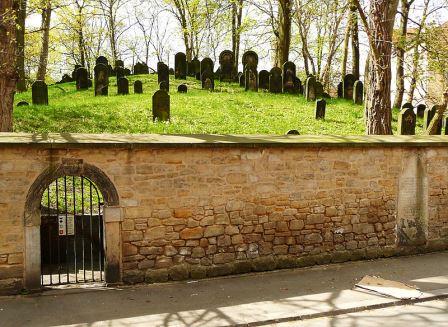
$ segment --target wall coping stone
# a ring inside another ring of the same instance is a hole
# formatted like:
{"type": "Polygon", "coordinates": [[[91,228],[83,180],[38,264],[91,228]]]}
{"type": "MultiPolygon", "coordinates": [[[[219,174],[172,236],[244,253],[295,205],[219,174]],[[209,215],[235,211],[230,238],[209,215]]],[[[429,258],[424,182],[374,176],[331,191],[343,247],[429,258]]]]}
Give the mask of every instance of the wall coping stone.
{"type": "Polygon", "coordinates": [[[131,149],[138,148],[152,148],[156,147],[163,148],[232,147],[247,147],[251,148],[268,147],[388,147],[448,147],[448,136],[369,136],[365,135],[351,136],[323,135],[216,135],[212,134],[204,135],[195,134],[191,135],[132,134],[87,134],[65,133],[38,133],[34,134],[26,133],[0,133],[0,148],[9,147],[26,146],[37,147],[45,149],[106,147],[131,149]]]}

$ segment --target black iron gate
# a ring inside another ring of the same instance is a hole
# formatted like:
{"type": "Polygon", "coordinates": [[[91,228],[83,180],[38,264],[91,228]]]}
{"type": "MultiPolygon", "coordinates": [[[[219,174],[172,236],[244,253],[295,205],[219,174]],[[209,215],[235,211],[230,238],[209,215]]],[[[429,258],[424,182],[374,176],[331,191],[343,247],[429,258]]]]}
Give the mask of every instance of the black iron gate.
{"type": "Polygon", "coordinates": [[[44,286],[77,283],[100,282],[104,280],[104,241],[103,218],[103,198],[95,184],[88,178],[81,176],[64,176],[54,181],[44,192],[41,203],[41,284],[44,286]]]}

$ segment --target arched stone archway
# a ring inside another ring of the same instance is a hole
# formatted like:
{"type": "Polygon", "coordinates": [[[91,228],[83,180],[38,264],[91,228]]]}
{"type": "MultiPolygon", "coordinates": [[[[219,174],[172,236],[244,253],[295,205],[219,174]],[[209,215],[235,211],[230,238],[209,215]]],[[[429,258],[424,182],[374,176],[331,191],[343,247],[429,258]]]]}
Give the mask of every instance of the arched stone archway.
{"type": "Polygon", "coordinates": [[[95,183],[102,194],[104,201],[104,220],[105,238],[106,242],[105,247],[105,257],[106,261],[105,276],[107,283],[118,283],[121,279],[121,239],[120,235],[121,229],[122,213],[119,204],[119,198],[117,190],[109,178],[102,170],[79,159],[63,159],[61,163],[49,167],[42,172],[30,187],[26,199],[24,215],[25,241],[25,267],[24,286],[28,289],[39,289],[41,286],[41,246],[40,233],[41,217],[40,206],[42,197],[45,190],[54,180],[66,176],[83,176],[88,178],[95,183]]]}

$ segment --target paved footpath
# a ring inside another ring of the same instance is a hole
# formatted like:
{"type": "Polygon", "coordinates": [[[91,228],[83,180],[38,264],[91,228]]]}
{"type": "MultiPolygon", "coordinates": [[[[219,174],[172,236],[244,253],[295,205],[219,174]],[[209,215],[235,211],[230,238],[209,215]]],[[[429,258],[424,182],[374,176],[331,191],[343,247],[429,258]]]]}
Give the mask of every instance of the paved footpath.
{"type": "Polygon", "coordinates": [[[0,326],[152,326],[156,327],[169,326],[277,326],[281,327],[292,326],[409,326],[448,326],[448,252],[417,256],[385,259],[245,275],[205,280],[109,289],[101,288],[53,290],[34,295],[0,298],[0,326]],[[409,303],[353,290],[354,284],[367,274],[403,282],[418,286],[425,294],[417,303],[409,303]]]}

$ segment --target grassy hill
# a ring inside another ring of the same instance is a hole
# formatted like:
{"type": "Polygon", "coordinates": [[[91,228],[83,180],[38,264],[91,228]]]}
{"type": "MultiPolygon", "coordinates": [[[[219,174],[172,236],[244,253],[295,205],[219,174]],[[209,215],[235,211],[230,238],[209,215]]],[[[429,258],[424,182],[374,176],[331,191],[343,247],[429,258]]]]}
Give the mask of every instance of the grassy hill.
{"type": "MultiPolygon", "coordinates": [[[[158,88],[156,75],[129,76],[131,94],[126,96],[116,96],[116,78],[110,78],[109,97],[95,97],[92,89],[85,91],[76,91],[74,83],[69,83],[49,86],[49,106],[14,107],[14,126],[16,132],[68,132],[91,133],[151,133],[174,134],[282,134],[291,129],[297,129],[302,134],[326,134],[351,135],[364,134],[363,106],[353,105],[350,101],[334,99],[328,101],[325,121],[314,120],[314,102],[306,102],[304,97],[295,95],[246,92],[236,84],[232,84],[216,82],[215,93],[202,90],[198,81],[192,78],[186,81],[171,80],[171,123],[152,123],[152,95],[158,88]],[[139,78],[143,83],[144,94],[133,94],[133,82],[139,78]],[[188,94],[177,94],[177,86],[182,83],[188,84],[188,94]]],[[[16,95],[15,102],[24,101],[31,103],[31,91],[16,95]]],[[[419,120],[417,133],[421,133],[422,122],[419,120]]],[[[394,128],[396,128],[396,111],[394,117],[394,128]]]]}

